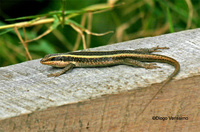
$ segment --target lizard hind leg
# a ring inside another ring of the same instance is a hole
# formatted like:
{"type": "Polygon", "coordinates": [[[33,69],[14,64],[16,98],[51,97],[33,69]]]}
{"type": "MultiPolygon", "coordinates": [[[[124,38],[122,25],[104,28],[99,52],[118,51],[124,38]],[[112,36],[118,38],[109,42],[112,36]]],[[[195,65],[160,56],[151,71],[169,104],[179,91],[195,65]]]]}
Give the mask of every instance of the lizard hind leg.
{"type": "Polygon", "coordinates": [[[132,66],[141,67],[142,67],[146,69],[150,69],[161,68],[155,64],[157,63],[146,63],[136,60],[130,58],[126,58],[123,62],[123,64],[132,66]]]}
{"type": "Polygon", "coordinates": [[[134,51],[139,53],[148,54],[152,53],[153,52],[160,52],[162,51],[157,49],[170,49],[167,47],[161,47],[157,46],[157,47],[148,48],[144,48],[136,49],[134,51]]]}

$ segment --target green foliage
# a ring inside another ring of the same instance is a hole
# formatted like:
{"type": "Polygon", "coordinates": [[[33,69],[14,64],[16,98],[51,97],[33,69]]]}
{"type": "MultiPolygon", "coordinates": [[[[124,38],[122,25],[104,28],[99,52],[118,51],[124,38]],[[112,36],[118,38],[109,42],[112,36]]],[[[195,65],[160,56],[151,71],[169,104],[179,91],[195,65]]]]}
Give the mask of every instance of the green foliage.
{"type": "MultiPolygon", "coordinates": [[[[95,47],[118,42],[125,41],[148,36],[154,36],[167,33],[180,31],[188,29],[198,28],[200,25],[200,1],[182,0],[171,1],[167,0],[120,0],[116,3],[124,2],[125,4],[117,7],[112,10],[104,12],[96,13],[92,15],[91,26],[91,32],[101,33],[109,31],[114,31],[114,34],[109,34],[102,36],[91,36],[91,42],[90,47],[95,47]]],[[[56,28],[49,34],[43,37],[38,40],[28,43],[28,48],[33,59],[42,58],[45,54],[54,53],[66,52],[71,51],[74,47],[77,38],[77,34],[72,27],[68,26],[56,25],[55,23],[56,28]]],[[[26,57],[24,48],[20,42],[15,32],[13,30],[9,32],[7,31],[11,29],[9,29],[0,30],[0,66],[4,66],[21,62],[25,61],[26,57]],[[8,33],[4,34],[4,32],[8,32],[8,33]]],[[[106,0],[65,0],[67,5],[61,6],[63,1],[52,0],[49,5],[42,9],[36,16],[39,17],[43,17],[47,12],[49,16],[56,15],[62,17],[62,13],[65,7],[65,15],[74,12],[82,13],[86,11],[80,10],[89,6],[107,2],[106,0]]],[[[46,31],[52,25],[48,24],[44,24],[26,28],[26,36],[28,40],[33,39],[37,37],[46,31]]],[[[83,15],[78,15],[70,19],[80,27],[81,20],[83,15]]],[[[23,30],[19,28],[19,32],[22,37],[24,37],[23,30]]],[[[0,26],[8,25],[0,21],[0,26]]],[[[78,48],[79,50],[83,49],[82,43],[78,48]]],[[[9,16],[5,15],[4,19],[9,19],[9,16]]],[[[22,16],[19,20],[22,20],[27,17],[22,16]]],[[[35,16],[30,15],[32,20],[35,16]]],[[[85,24],[84,28],[87,28],[87,24],[85,24]]],[[[90,20],[86,19],[86,23],[90,20]]],[[[10,20],[14,20],[11,17],[10,20]]]]}

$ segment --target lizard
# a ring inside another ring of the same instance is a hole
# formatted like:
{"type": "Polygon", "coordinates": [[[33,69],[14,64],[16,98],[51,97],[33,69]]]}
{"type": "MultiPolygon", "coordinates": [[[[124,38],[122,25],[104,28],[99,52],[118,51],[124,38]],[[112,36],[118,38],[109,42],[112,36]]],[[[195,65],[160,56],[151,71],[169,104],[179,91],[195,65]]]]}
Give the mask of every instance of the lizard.
{"type": "Polygon", "coordinates": [[[167,78],[157,92],[150,101],[141,112],[139,115],[141,115],[148,106],[156,96],[162,89],[173,77],[177,75],[180,69],[180,65],[179,62],[172,58],[167,56],[155,54],[150,54],[153,52],[160,52],[159,48],[160,49],[170,49],[167,47],[162,47],[156,46],[158,47],[148,48],[143,48],[132,50],[124,50],[104,51],[91,51],[71,52],[64,53],[50,54],[46,55],[43,59],[40,60],[41,64],[50,65],[54,67],[64,67],[64,69],[58,72],[54,73],[48,74],[48,77],[54,76],[56,77],[68,71],[74,67],[101,67],[117,65],[122,65],[120,64],[141,67],[148,69],[160,68],[154,63],[143,63],[146,62],[156,62],[167,63],[175,67],[175,69],[173,73],[167,78]]]}

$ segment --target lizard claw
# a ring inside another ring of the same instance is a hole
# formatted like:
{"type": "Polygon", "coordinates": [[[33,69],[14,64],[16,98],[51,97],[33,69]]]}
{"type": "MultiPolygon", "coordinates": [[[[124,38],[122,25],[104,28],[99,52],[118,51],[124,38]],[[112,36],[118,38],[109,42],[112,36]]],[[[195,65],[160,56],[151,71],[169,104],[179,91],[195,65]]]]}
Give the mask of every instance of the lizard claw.
{"type": "Polygon", "coordinates": [[[160,52],[162,51],[157,49],[169,49],[169,47],[161,47],[158,46],[153,48],[154,49],[153,52],[160,52]]]}
{"type": "Polygon", "coordinates": [[[162,68],[156,65],[158,64],[154,63],[151,63],[147,65],[146,68],[147,69],[151,69],[162,68]]]}

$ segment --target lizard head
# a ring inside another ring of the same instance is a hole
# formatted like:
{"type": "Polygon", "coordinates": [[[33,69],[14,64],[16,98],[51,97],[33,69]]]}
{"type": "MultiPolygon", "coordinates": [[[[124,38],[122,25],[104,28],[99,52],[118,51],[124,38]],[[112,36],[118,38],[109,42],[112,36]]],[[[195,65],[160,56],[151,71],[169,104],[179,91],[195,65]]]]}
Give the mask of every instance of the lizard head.
{"type": "Polygon", "coordinates": [[[71,62],[66,59],[68,57],[65,57],[60,54],[49,54],[47,55],[39,61],[41,62],[39,63],[46,65],[50,65],[54,67],[64,67],[70,63],[71,62]]]}

